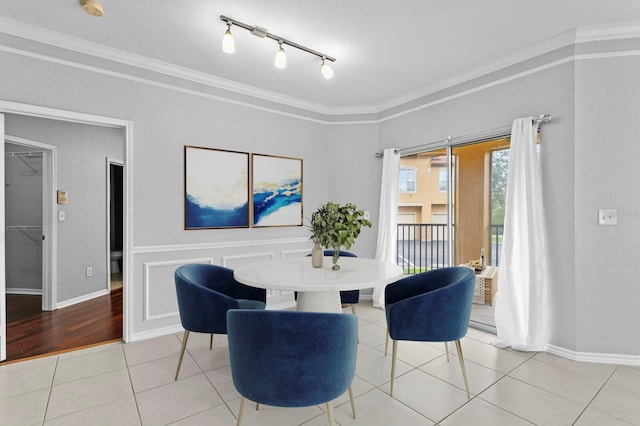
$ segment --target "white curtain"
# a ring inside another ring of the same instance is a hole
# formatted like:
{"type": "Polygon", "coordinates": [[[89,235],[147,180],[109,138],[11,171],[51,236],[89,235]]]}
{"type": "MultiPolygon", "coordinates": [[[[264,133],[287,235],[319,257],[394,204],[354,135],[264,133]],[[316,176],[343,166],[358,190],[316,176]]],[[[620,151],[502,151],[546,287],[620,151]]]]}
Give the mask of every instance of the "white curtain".
{"type": "MultiPolygon", "coordinates": [[[[379,212],[377,245],[375,259],[396,263],[397,214],[398,206],[398,185],[400,158],[400,153],[394,148],[384,150],[379,212]]],[[[375,287],[373,293],[373,307],[384,308],[384,287],[375,287]]]]}
{"type": "Polygon", "coordinates": [[[536,137],[538,126],[530,117],[514,120],[511,137],[504,231],[498,278],[498,289],[495,307],[497,335],[494,345],[500,347],[511,347],[516,350],[529,351],[544,351],[549,337],[548,312],[548,267],[540,168],[536,148],[536,137]]]}

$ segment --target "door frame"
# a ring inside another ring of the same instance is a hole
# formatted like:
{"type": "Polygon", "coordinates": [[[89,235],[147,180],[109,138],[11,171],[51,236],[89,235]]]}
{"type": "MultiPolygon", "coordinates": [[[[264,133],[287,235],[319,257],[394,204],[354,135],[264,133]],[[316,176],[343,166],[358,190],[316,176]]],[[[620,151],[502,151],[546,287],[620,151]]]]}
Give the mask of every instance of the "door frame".
{"type": "Polygon", "coordinates": [[[55,221],[55,210],[56,206],[54,196],[57,185],[57,172],[56,167],[57,147],[49,144],[5,134],[3,139],[7,142],[43,151],[42,214],[42,234],[43,238],[42,245],[42,311],[52,311],[56,309],[57,291],[57,227],[55,221]]]}
{"type": "MultiPolygon", "coordinates": [[[[124,211],[123,236],[123,327],[123,341],[131,341],[133,332],[131,325],[133,316],[132,291],[128,283],[131,278],[130,257],[132,250],[132,227],[133,197],[132,192],[133,184],[132,180],[133,162],[133,122],[126,120],[103,116],[89,114],[66,110],[0,100],[0,113],[35,117],[100,126],[124,129],[124,162],[127,166],[123,169],[123,207],[124,211]]],[[[4,260],[5,243],[4,238],[4,197],[2,197],[0,217],[0,225],[2,226],[0,242],[0,254],[4,260]]],[[[0,330],[0,348],[5,349],[4,353],[0,350],[0,360],[4,360],[6,356],[6,331],[0,330]]],[[[0,323],[4,329],[6,323],[6,304],[2,302],[0,306],[0,323]]],[[[4,261],[0,261],[0,279],[4,285],[5,267],[4,261]]],[[[0,170],[4,177],[4,162],[0,170]]],[[[5,299],[3,290],[0,299],[5,299]]],[[[5,289],[1,284],[0,289],[5,289]]],[[[4,127],[2,131],[4,139],[4,127]]]]}

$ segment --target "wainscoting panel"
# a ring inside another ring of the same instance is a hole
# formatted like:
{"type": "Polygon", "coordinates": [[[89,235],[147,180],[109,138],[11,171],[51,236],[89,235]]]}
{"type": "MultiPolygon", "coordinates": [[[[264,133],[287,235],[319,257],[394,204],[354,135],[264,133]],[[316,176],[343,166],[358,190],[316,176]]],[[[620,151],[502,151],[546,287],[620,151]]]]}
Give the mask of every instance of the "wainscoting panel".
{"type": "Polygon", "coordinates": [[[144,307],[143,320],[146,322],[165,318],[174,317],[179,318],[175,288],[174,271],[180,266],[190,263],[200,263],[213,264],[213,258],[199,258],[195,259],[185,259],[164,261],[144,262],[143,293],[144,307]]]}
{"type": "Polygon", "coordinates": [[[311,249],[299,249],[297,250],[282,250],[281,253],[281,257],[283,258],[302,257],[306,256],[311,253],[311,249]]]}
{"type": "MultiPolygon", "coordinates": [[[[307,237],[243,241],[239,240],[219,241],[208,243],[147,246],[135,246],[132,251],[125,286],[129,287],[125,295],[128,299],[128,327],[131,327],[130,342],[182,331],[180,322],[175,291],[174,274],[176,268],[186,263],[205,263],[224,266],[233,269],[248,263],[295,256],[303,256],[310,252],[310,244],[307,237]]],[[[295,307],[293,292],[283,293],[270,291],[267,295],[267,309],[284,309],[295,307]]]]}
{"type": "Polygon", "coordinates": [[[275,253],[271,251],[272,252],[251,253],[247,254],[229,255],[222,256],[222,266],[232,269],[234,269],[242,265],[255,262],[275,259],[275,253]]]}

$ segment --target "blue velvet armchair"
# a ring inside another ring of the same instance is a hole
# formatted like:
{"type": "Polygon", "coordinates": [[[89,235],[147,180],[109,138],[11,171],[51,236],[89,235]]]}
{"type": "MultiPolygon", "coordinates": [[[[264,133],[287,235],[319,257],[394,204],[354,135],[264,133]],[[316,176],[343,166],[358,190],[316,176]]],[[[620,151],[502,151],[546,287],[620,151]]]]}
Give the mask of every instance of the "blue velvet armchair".
{"type": "MultiPolygon", "coordinates": [[[[359,303],[360,290],[346,290],[344,291],[340,291],[340,296],[341,304],[347,304],[351,305],[352,313],[356,314],[355,304],[359,303]]],[[[338,254],[342,257],[357,257],[356,255],[350,252],[340,250],[338,254]]],[[[332,257],[336,251],[332,250],[324,250],[323,256],[328,257],[332,257]]],[[[310,254],[306,256],[312,256],[310,254]]]]}
{"type": "Polygon", "coordinates": [[[330,424],[333,424],[333,400],[349,390],[354,419],[355,413],[351,385],[355,373],[357,344],[357,317],[351,314],[283,311],[230,310],[227,314],[228,340],[233,383],[242,397],[237,424],[241,424],[246,399],[262,404],[283,407],[301,407],[326,404],[330,424]]]}
{"type": "Polygon", "coordinates": [[[385,310],[389,336],[393,339],[393,350],[390,395],[393,395],[393,391],[397,350],[398,340],[414,341],[443,342],[455,341],[468,399],[470,396],[460,339],[467,334],[475,284],[475,274],[472,269],[465,267],[451,267],[438,269],[407,277],[385,287],[385,310]]]}
{"type": "Polygon", "coordinates": [[[179,312],[182,325],[185,330],[175,380],[177,380],[190,332],[211,333],[210,344],[212,350],[213,334],[227,334],[226,312],[231,309],[251,309],[264,310],[266,303],[266,290],[247,286],[237,282],[233,276],[233,270],[221,266],[208,264],[187,264],[177,268],[174,275],[179,312]]]}

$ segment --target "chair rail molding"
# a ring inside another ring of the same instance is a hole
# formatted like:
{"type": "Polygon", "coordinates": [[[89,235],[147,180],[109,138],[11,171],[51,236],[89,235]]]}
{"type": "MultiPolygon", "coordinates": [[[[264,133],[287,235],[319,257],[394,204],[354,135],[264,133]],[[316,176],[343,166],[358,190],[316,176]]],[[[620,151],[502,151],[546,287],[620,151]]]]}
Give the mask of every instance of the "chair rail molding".
{"type": "Polygon", "coordinates": [[[293,238],[271,239],[236,241],[227,241],[204,243],[181,244],[161,245],[136,246],[132,249],[133,254],[162,253],[218,249],[252,247],[274,245],[293,244],[308,243],[308,238],[304,237],[297,237],[293,238]]]}

